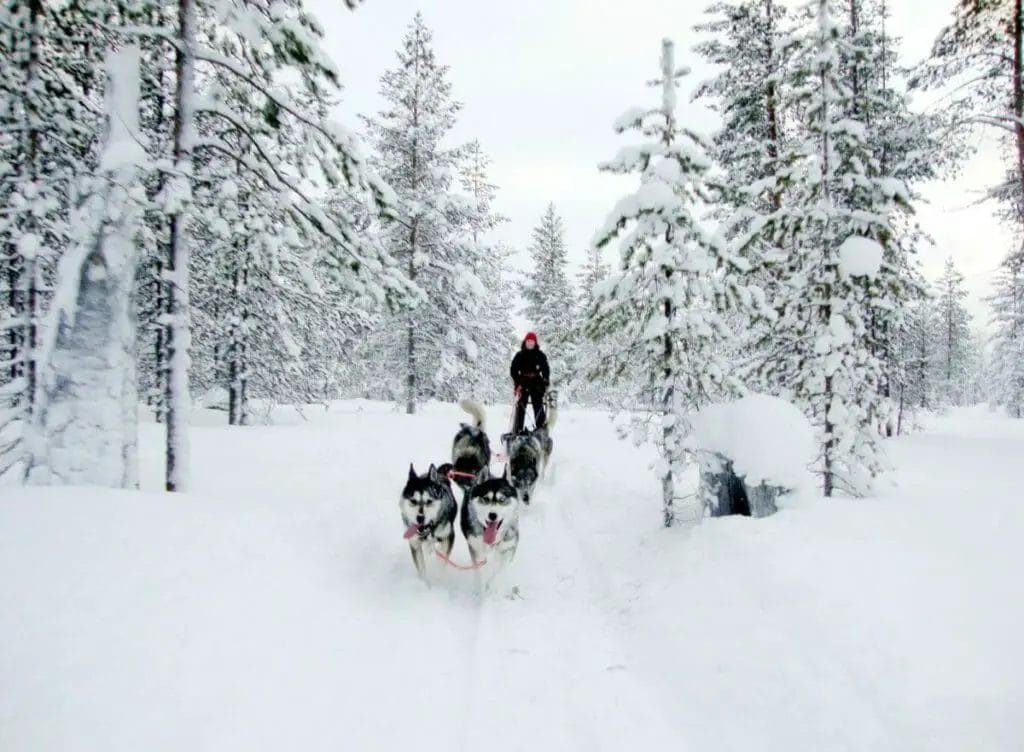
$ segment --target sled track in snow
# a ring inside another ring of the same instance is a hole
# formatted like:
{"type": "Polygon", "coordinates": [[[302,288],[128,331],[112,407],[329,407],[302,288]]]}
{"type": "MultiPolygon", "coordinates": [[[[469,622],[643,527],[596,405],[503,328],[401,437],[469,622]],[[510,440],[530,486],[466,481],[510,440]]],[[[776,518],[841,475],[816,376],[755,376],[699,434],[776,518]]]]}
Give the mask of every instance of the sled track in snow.
{"type": "Polygon", "coordinates": [[[459,749],[521,750],[530,747],[572,750],[618,750],[646,741],[637,735],[640,727],[651,741],[670,738],[666,714],[651,692],[641,685],[629,666],[616,628],[601,612],[607,601],[607,590],[595,588],[588,558],[574,540],[559,508],[563,500],[549,481],[540,487],[535,501],[521,516],[522,537],[515,561],[491,591],[478,600],[468,626],[465,705],[459,712],[459,749]],[[521,598],[509,599],[509,589],[514,582],[521,590],[521,598]]]}

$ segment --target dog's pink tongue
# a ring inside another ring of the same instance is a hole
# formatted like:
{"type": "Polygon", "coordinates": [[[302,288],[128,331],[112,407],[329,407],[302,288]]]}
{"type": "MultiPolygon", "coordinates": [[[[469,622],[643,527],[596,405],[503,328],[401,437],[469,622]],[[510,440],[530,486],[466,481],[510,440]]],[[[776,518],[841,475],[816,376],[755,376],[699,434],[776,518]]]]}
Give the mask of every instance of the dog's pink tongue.
{"type": "Polygon", "coordinates": [[[483,535],[484,542],[488,545],[493,545],[497,539],[500,522],[490,522],[485,528],[483,535]]]}
{"type": "Polygon", "coordinates": [[[405,539],[409,539],[413,537],[418,534],[420,528],[418,524],[414,523],[408,527],[403,536],[405,539]]]}

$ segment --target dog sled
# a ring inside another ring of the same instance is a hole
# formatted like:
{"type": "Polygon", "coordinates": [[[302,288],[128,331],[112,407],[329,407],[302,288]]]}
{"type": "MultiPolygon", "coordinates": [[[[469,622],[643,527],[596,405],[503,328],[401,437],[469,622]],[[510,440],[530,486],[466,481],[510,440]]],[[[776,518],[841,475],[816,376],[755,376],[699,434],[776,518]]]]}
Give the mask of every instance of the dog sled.
{"type": "MultiPolygon", "coordinates": [[[[460,407],[474,418],[473,423],[461,423],[452,443],[451,462],[430,466],[425,474],[417,473],[411,464],[400,504],[404,533],[417,573],[426,580],[426,557],[431,554],[453,569],[472,571],[488,566],[492,573],[484,589],[489,588],[495,576],[512,561],[519,541],[519,504],[529,505],[536,483],[543,478],[551,452],[552,442],[546,430],[534,429],[502,435],[506,453],[492,452],[485,428],[485,415],[482,406],[468,399],[460,401],[460,407]],[[461,564],[451,558],[456,529],[460,529],[470,551],[471,564],[461,564]],[[489,468],[492,461],[505,462],[505,472],[499,476],[492,475],[489,468]],[[462,505],[455,504],[454,487],[462,488],[462,505]]],[[[557,395],[550,390],[544,393],[543,408],[549,412],[544,428],[554,426],[557,395]]],[[[514,426],[518,395],[514,400],[510,429],[514,426]]]]}

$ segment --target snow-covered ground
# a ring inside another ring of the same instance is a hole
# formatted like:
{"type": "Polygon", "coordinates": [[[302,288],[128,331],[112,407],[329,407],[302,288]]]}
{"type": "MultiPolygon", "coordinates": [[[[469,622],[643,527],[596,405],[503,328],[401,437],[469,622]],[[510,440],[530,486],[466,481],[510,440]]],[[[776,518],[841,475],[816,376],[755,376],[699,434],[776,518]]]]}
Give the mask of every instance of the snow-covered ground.
{"type": "MultiPolygon", "coordinates": [[[[429,591],[414,576],[396,504],[411,459],[419,467],[445,458],[460,414],[454,406],[435,406],[413,418],[374,404],[346,403],[298,416],[281,410],[277,426],[234,429],[216,425],[222,414],[200,413],[193,435],[194,493],[184,497],[159,494],[159,432],[149,424],[142,431],[143,492],[1,488],[0,501],[0,751],[315,750],[707,750],[1007,751],[1024,749],[1024,596],[1024,500],[1017,475],[1024,448],[1024,426],[975,408],[933,420],[928,431],[891,443],[898,487],[880,499],[792,502],[772,519],[712,519],[695,528],[660,529],[659,496],[646,453],[616,439],[605,416],[566,410],[556,427],[554,475],[521,521],[521,547],[508,577],[523,597],[476,599],[470,574],[443,570],[429,591]]],[[[489,431],[496,439],[508,415],[493,409],[489,431]]],[[[461,541],[454,558],[467,560],[461,541]]]]}

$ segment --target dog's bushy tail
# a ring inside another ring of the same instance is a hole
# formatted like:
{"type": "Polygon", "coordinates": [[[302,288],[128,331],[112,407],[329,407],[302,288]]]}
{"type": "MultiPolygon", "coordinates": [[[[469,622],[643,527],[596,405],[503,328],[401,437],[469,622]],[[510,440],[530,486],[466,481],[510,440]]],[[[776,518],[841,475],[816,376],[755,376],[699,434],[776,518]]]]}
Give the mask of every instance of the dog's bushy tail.
{"type": "Polygon", "coordinates": [[[473,417],[476,427],[484,429],[485,421],[485,414],[482,406],[474,401],[467,399],[462,399],[459,404],[461,409],[469,414],[473,417]]]}

